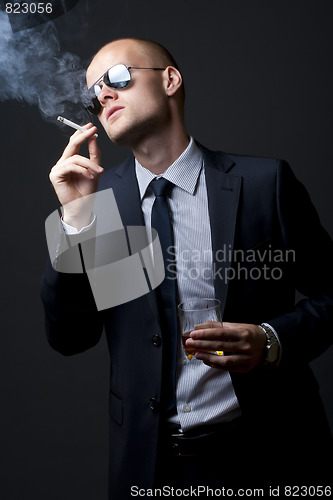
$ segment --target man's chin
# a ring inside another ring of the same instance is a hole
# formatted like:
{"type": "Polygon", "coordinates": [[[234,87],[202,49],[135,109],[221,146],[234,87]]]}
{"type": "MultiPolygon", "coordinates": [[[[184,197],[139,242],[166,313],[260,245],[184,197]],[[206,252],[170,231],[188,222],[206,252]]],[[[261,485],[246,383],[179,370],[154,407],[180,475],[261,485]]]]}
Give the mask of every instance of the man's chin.
{"type": "Polygon", "coordinates": [[[114,134],[107,132],[107,134],[109,138],[115,145],[120,146],[128,146],[130,147],[131,145],[127,139],[125,134],[114,134]]]}
{"type": "Polygon", "coordinates": [[[120,130],[107,130],[106,132],[109,138],[112,142],[118,146],[132,147],[137,141],[140,136],[137,129],[133,128],[134,129],[120,130]]]}
{"type": "Polygon", "coordinates": [[[112,130],[107,130],[106,128],[106,132],[109,138],[114,144],[119,145],[123,145],[123,143],[126,139],[125,140],[126,135],[127,134],[122,131],[112,130]]]}
{"type": "Polygon", "coordinates": [[[110,126],[105,129],[108,136],[111,141],[115,144],[119,146],[123,146],[132,148],[145,138],[154,132],[155,123],[151,120],[146,120],[148,121],[144,121],[133,123],[124,123],[120,124],[115,122],[110,126]]]}

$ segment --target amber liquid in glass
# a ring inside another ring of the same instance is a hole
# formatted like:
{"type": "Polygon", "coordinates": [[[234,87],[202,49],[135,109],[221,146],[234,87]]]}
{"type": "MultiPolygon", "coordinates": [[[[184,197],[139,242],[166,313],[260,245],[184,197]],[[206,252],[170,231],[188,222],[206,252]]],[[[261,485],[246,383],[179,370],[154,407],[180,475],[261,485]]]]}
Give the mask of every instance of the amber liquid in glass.
{"type": "Polygon", "coordinates": [[[191,360],[195,351],[195,349],[187,347],[185,344],[186,341],[190,336],[191,331],[186,332],[182,333],[182,337],[181,335],[182,341],[182,345],[185,353],[188,359],[191,360]]]}

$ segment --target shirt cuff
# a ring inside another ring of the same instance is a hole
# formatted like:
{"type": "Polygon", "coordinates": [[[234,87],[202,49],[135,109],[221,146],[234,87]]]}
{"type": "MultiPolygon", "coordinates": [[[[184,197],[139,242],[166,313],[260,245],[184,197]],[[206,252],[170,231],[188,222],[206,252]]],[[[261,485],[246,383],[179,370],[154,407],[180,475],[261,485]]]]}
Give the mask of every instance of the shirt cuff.
{"type": "Polygon", "coordinates": [[[78,234],[83,233],[90,230],[94,224],[96,219],[96,214],[93,214],[93,219],[89,225],[87,226],[85,226],[79,230],[78,230],[74,227],[66,223],[61,219],[61,222],[65,233],[69,235],[78,234]]]}

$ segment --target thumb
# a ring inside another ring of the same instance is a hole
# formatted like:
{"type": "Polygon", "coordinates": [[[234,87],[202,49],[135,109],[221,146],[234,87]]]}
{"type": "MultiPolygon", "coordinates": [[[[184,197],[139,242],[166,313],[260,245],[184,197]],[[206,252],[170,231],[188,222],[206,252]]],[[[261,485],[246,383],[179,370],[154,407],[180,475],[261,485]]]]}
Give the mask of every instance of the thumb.
{"type": "Polygon", "coordinates": [[[88,147],[90,159],[91,160],[98,165],[100,165],[101,161],[101,151],[97,143],[97,138],[93,137],[89,139],[88,147]]]}

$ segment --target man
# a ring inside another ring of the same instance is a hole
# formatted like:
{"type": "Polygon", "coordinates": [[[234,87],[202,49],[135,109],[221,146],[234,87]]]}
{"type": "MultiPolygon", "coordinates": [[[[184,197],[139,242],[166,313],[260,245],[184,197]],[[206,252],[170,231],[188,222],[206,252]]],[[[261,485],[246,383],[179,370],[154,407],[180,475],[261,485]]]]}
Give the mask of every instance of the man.
{"type": "Polygon", "coordinates": [[[153,188],[153,178],[161,176],[172,183],[168,198],[177,270],[177,299],[214,297],[222,301],[224,323],[192,332],[186,344],[196,353],[193,362],[178,356],[174,394],[167,383],[173,375],[172,361],[175,355],[159,289],[120,306],[98,312],[86,276],[60,273],[48,266],[43,280],[42,296],[45,307],[48,339],[53,348],[67,355],[83,351],[97,344],[104,326],[108,340],[111,362],[110,389],[110,498],[131,498],[131,485],[145,489],[163,485],[192,486],[199,484],[215,486],[232,485],[315,484],[327,480],[332,461],[331,438],[315,380],[307,364],[332,344],[332,242],[322,227],[306,192],[283,161],[243,157],[210,151],[189,138],[184,123],[184,91],[181,73],[171,55],[159,44],[139,39],[121,39],[104,46],[94,57],[87,71],[87,87],[95,90],[98,118],[114,144],[132,147],[133,157],[104,174],[93,125],[87,125],[87,132],[75,132],[49,177],[63,207],[63,227],[68,232],[89,230],[94,224],[90,208],[78,209],[68,203],[100,189],[112,188],[124,226],[150,225],[157,196],[153,188]],[[125,86],[112,80],[109,69],[122,64],[128,80],[125,86]],[[89,145],[89,159],[79,155],[80,147],[87,140],[89,145]],[[294,306],[294,296],[296,288],[307,297],[294,306]],[[191,280],[193,267],[200,272],[191,280]],[[135,357],[128,352],[134,345],[135,357]]]}

